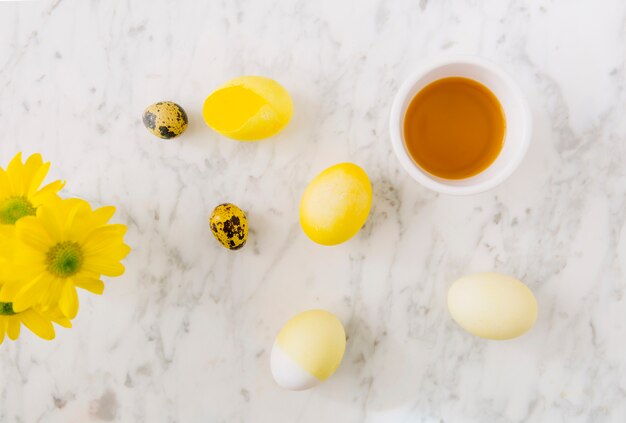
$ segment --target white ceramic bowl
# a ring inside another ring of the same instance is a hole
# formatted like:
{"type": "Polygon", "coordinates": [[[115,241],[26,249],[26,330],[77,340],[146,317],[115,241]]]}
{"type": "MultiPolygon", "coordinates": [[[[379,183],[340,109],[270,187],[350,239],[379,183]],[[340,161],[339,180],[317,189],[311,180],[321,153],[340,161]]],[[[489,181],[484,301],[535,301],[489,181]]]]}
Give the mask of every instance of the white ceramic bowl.
{"type": "Polygon", "coordinates": [[[425,66],[406,81],[401,87],[396,96],[391,110],[390,123],[391,141],[395,152],[405,170],[416,180],[429,189],[445,194],[468,195],[486,191],[503,182],[520,164],[527,150],[532,129],[532,120],[528,105],[521,90],[510,76],[490,61],[472,56],[443,59],[425,66]],[[490,166],[480,173],[469,178],[454,180],[440,178],[429,173],[416,164],[407,150],[404,140],[403,122],[407,108],[415,95],[428,84],[436,80],[453,76],[465,77],[478,81],[490,89],[500,101],[505,115],[506,123],[505,139],[500,154],[490,166]]]}

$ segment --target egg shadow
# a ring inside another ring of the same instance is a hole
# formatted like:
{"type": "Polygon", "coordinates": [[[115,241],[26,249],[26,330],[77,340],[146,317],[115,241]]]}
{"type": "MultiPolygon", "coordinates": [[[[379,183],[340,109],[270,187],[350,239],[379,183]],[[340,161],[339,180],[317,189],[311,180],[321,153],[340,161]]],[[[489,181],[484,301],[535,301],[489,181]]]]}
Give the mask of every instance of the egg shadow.
{"type": "Polygon", "coordinates": [[[206,142],[210,142],[219,135],[205,124],[202,114],[194,111],[190,112],[189,110],[185,109],[188,119],[188,125],[186,130],[178,138],[182,143],[196,147],[204,146],[206,142]]]}
{"type": "Polygon", "coordinates": [[[384,332],[378,336],[374,335],[370,329],[359,323],[354,324],[350,323],[346,326],[347,339],[346,351],[341,364],[335,374],[323,384],[315,389],[319,390],[319,395],[326,397],[332,402],[342,402],[352,404],[359,404],[367,411],[382,411],[400,408],[415,400],[413,393],[418,389],[417,374],[421,373],[417,365],[406,353],[406,348],[399,339],[384,332]]]}
{"type": "Polygon", "coordinates": [[[249,252],[256,256],[260,255],[265,246],[264,241],[266,241],[269,233],[271,235],[271,226],[273,221],[267,212],[259,211],[254,210],[251,204],[246,204],[244,212],[248,221],[248,239],[244,248],[249,252]]]}

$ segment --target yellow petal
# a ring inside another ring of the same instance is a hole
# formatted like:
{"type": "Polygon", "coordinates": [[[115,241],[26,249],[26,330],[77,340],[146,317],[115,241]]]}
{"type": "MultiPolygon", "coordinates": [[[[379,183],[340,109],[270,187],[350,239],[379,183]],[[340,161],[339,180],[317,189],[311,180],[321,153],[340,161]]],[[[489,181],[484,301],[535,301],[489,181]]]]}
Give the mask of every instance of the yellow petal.
{"type": "Polygon", "coordinates": [[[6,331],[7,320],[9,320],[5,317],[0,317],[0,343],[1,345],[4,340],[6,331]]]}
{"type": "Polygon", "coordinates": [[[85,254],[84,256],[85,260],[95,260],[99,262],[118,262],[122,260],[127,256],[130,251],[130,247],[125,244],[120,244],[120,245],[101,250],[96,253],[85,254]]]}
{"type": "Polygon", "coordinates": [[[13,302],[13,308],[15,312],[20,312],[25,310],[38,303],[43,295],[49,288],[50,284],[46,281],[45,274],[43,274],[36,278],[23,284],[21,288],[15,296],[13,302]]]}
{"type": "Polygon", "coordinates": [[[14,246],[14,236],[15,230],[14,225],[8,225],[0,224],[0,256],[7,258],[13,256],[14,246]]]}
{"type": "Polygon", "coordinates": [[[54,243],[42,221],[36,217],[32,216],[21,218],[16,224],[16,237],[21,241],[40,252],[46,253],[48,250],[54,243]]]}
{"type": "MultiPolygon", "coordinates": [[[[65,239],[74,239],[72,235],[68,234],[72,231],[74,224],[74,220],[81,210],[80,203],[72,202],[65,215],[61,217],[60,221],[62,222],[62,237],[65,239]]],[[[64,200],[68,205],[70,200],[64,200]]]]}
{"type": "Polygon", "coordinates": [[[130,247],[120,241],[113,245],[108,245],[105,247],[96,249],[90,248],[91,249],[84,248],[84,258],[93,258],[105,260],[115,261],[119,261],[127,256],[130,251],[130,247]]]}
{"type": "Polygon", "coordinates": [[[92,278],[80,277],[75,277],[74,283],[76,286],[89,291],[95,294],[101,295],[104,289],[104,284],[101,280],[92,278]]]}
{"type": "Polygon", "coordinates": [[[10,316],[7,320],[7,333],[10,339],[15,340],[19,337],[20,331],[20,321],[16,314],[12,316],[10,316]]]}
{"type": "Polygon", "coordinates": [[[11,187],[10,180],[8,174],[4,169],[0,168],[0,198],[4,199],[9,197],[12,195],[11,191],[11,187]]]}
{"type": "Polygon", "coordinates": [[[72,199],[63,200],[63,207],[58,210],[57,209],[59,221],[62,222],[62,238],[69,240],[79,240],[82,232],[86,224],[85,220],[91,215],[91,206],[84,200],[72,198],[72,199]]]}
{"type": "Polygon", "coordinates": [[[64,316],[70,319],[74,318],[78,312],[79,302],[76,290],[73,283],[68,280],[63,286],[61,296],[59,300],[59,307],[64,316]]]}
{"type": "Polygon", "coordinates": [[[112,213],[114,212],[114,208],[110,207],[106,207],[92,212],[87,210],[82,212],[76,217],[76,221],[73,227],[73,231],[71,234],[72,239],[82,244],[84,240],[92,236],[93,232],[105,227],[114,226],[118,229],[116,230],[111,230],[111,233],[115,233],[123,235],[125,232],[125,225],[108,225],[107,222],[110,218],[112,213]]]}
{"type": "Polygon", "coordinates": [[[55,332],[53,326],[50,321],[46,319],[36,312],[31,309],[25,311],[19,315],[23,324],[39,337],[43,339],[50,340],[55,338],[55,332]]]}
{"type": "Polygon", "coordinates": [[[123,239],[126,228],[124,225],[105,225],[94,230],[83,240],[82,244],[85,250],[86,254],[96,253],[104,249],[123,245],[123,239]]]}
{"type": "Polygon", "coordinates": [[[49,162],[42,165],[38,165],[31,162],[31,158],[29,158],[26,163],[25,167],[26,173],[24,183],[24,194],[29,198],[35,193],[36,193],[39,187],[43,182],[48,172],[50,166],[49,162]]]}
{"type": "Polygon", "coordinates": [[[10,162],[8,169],[8,173],[14,195],[24,196],[29,197],[31,193],[38,188],[48,171],[50,163],[44,163],[40,155],[36,154],[32,155],[22,165],[20,153],[10,162]]]}
{"type": "Polygon", "coordinates": [[[23,178],[23,173],[22,171],[23,167],[21,155],[21,151],[12,159],[7,168],[7,172],[9,181],[10,189],[10,195],[13,196],[20,195],[24,195],[21,189],[22,185],[21,182],[23,178]]]}
{"type": "Polygon", "coordinates": [[[33,179],[33,177],[38,170],[43,167],[45,168],[49,168],[50,163],[44,163],[44,162],[40,154],[36,153],[29,156],[21,166],[25,174],[24,180],[31,182],[33,179]]]}
{"type": "Polygon", "coordinates": [[[0,224],[0,237],[3,239],[7,239],[12,240],[14,236],[14,225],[8,225],[0,224]]]}
{"type": "Polygon", "coordinates": [[[111,253],[115,258],[120,260],[124,258],[131,252],[131,248],[128,245],[124,244],[123,245],[115,249],[115,251],[111,253]]]}
{"type": "Polygon", "coordinates": [[[57,180],[45,186],[31,196],[30,199],[34,207],[38,207],[49,204],[49,203],[58,198],[58,192],[65,186],[65,181],[57,180]]]}
{"type": "Polygon", "coordinates": [[[16,296],[22,288],[22,284],[15,282],[5,282],[0,289],[0,302],[13,302],[16,296]]]}
{"type": "Polygon", "coordinates": [[[52,316],[50,318],[52,321],[66,328],[71,328],[72,326],[71,321],[60,313],[59,311],[58,313],[56,313],[52,316]]]}
{"type": "MultiPolygon", "coordinates": [[[[46,269],[46,253],[32,248],[22,243],[15,248],[13,258],[12,256],[9,264],[12,271],[19,273],[19,279],[23,279],[27,276],[37,275],[46,269]]],[[[16,278],[9,278],[10,281],[16,278]]]]}
{"type": "MultiPolygon", "coordinates": [[[[58,305],[62,294],[62,288],[65,281],[61,279],[54,278],[53,282],[48,284],[48,288],[44,289],[38,302],[38,304],[46,308],[44,309],[58,309],[58,305]]],[[[59,311],[60,315],[62,313],[59,311]]]]}
{"type": "Polygon", "coordinates": [[[46,205],[39,207],[36,218],[39,223],[41,228],[44,228],[50,241],[48,248],[52,245],[62,240],[62,223],[58,220],[56,215],[53,211],[54,207],[60,203],[60,201],[52,201],[46,205]]]}
{"type": "Polygon", "coordinates": [[[124,266],[120,263],[116,261],[105,259],[98,257],[85,257],[84,269],[95,273],[113,277],[122,275],[125,270],[124,266]]]}
{"type": "Polygon", "coordinates": [[[83,267],[75,276],[75,278],[90,278],[99,279],[100,275],[99,273],[94,272],[86,270],[83,265],[83,267]]]}
{"type": "Polygon", "coordinates": [[[18,152],[10,162],[8,168],[8,170],[12,170],[11,169],[15,170],[15,168],[22,165],[22,153],[20,152],[18,152]]]}
{"type": "Polygon", "coordinates": [[[101,207],[94,211],[92,218],[98,226],[105,225],[112,217],[116,210],[114,206],[105,206],[101,207]]]}

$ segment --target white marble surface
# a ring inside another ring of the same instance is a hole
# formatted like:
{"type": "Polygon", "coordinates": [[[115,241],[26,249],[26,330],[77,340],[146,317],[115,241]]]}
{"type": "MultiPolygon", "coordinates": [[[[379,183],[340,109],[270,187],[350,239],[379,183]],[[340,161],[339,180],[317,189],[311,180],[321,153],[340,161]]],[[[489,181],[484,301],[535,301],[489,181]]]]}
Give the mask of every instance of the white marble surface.
{"type": "Polygon", "coordinates": [[[0,346],[0,422],[9,422],[549,422],[626,422],[626,11],[625,1],[333,0],[298,1],[104,0],[42,0],[29,2],[0,2],[0,157],[3,165],[18,151],[43,153],[53,164],[52,176],[69,180],[65,192],[119,207],[117,219],[129,225],[128,243],[133,247],[124,277],[109,281],[103,297],[84,295],[74,330],[59,329],[57,340],[48,343],[29,335],[0,346]],[[437,195],[418,186],[402,171],[390,148],[387,123],[390,104],[398,85],[424,60],[451,53],[478,54],[497,61],[514,75],[527,94],[536,123],[530,150],[520,169],[503,185],[485,194],[462,198],[437,195]],[[476,270],[495,270],[522,277],[536,293],[541,311],[534,331],[511,342],[490,342],[469,336],[451,321],[445,303],[447,288],[456,277],[476,270]],[[308,308],[326,308],[342,318],[349,336],[346,355],[337,373],[324,384],[308,392],[284,392],[271,381],[268,357],[275,333],[293,315],[308,308]],[[295,115],[283,134],[263,142],[247,145],[222,138],[204,126],[199,109],[205,96],[223,81],[244,74],[263,74],[279,80],[294,95],[295,115]],[[375,196],[372,214],[364,230],[349,242],[331,249],[315,245],[300,230],[297,214],[299,198],[308,181],[326,166],[348,160],[362,165],[372,178],[375,196]],[[205,221],[214,206],[227,200],[247,209],[252,230],[248,246],[236,253],[226,251],[212,238],[205,221]],[[162,142],[148,134],[138,120],[145,105],[165,98],[182,104],[191,116],[189,131],[174,142],[162,142]]]}

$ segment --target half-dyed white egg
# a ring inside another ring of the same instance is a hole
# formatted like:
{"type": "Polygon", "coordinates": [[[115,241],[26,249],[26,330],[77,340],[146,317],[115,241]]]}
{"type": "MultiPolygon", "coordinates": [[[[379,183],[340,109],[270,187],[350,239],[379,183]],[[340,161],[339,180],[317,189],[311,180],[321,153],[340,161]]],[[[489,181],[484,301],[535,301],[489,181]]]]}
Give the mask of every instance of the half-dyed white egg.
{"type": "Polygon", "coordinates": [[[277,384],[284,388],[292,390],[302,390],[310,388],[322,382],[332,375],[338,367],[345,352],[346,338],[345,331],[339,319],[333,314],[323,310],[310,310],[299,314],[287,322],[276,337],[271,354],[271,368],[272,374],[277,384]]]}

